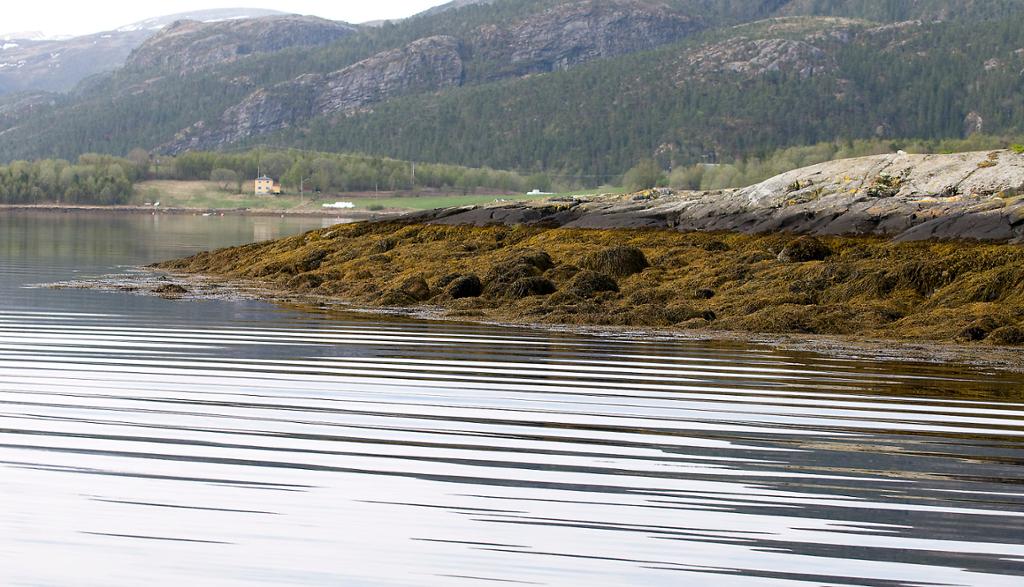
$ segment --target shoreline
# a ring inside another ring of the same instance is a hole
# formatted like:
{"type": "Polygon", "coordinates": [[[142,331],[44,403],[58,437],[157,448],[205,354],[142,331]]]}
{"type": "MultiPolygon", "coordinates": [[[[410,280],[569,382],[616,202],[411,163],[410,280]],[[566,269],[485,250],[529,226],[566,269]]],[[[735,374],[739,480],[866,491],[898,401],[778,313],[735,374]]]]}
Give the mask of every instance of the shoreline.
{"type": "Polygon", "coordinates": [[[176,281],[63,284],[59,286],[106,288],[184,298],[237,296],[278,303],[427,318],[613,335],[634,333],[692,339],[737,340],[847,355],[893,356],[921,360],[955,360],[981,365],[1024,365],[1024,246],[958,241],[898,242],[878,237],[816,237],[779,233],[757,235],[644,229],[575,229],[514,225],[467,226],[419,223],[405,216],[400,221],[341,224],[282,239],[205,252],[152,266],[175,276],[176,281]]]}
{"type": "Polygon", "coordinates": [[[959,242],[897,242],[877,237],[811,237],[783,233],[759,234],[684,232],[650,229],[582,229],[494,225],[481,227],[394,221],[341,224],[282,239],[201,253],[154,266],[173,273],[202,274],[261,284],[263,290],[313,295],[366,307],[442,307],[453,316],[513,323],[666,328],[683,331],[731,331],[758,334],[836,335],[861,339],[957,342],[980,346],[1024,346],[1024,249],[1021,245],[959,242]]]}
{"type": "Polygon", "coordinates": [[[1000,346],[972,346],[952,342],[812,334],[770,333],[706,329],[683,330],[661,327],[553,324],[536,321],[499,320],[483,316],[458,315],[441,306],[427,304],[411,307],[363,305],[335,297],[291,291],[269,283],[245,281],[212,275],[176,272],[150,267],[139,267],[135,274],[44,284],[38,286],[57,289],[88,289],[151,296],[177,301],[232,300],[257,301],[307,312],[373,315],[415,320],[469,324],[608,338],[660,340],[664,341],[723,342],[769,347],[789,352],[810,353],[841,360],[869,359],[878,361],[909,362],[924,364],[956,364],[1013,373],[1024,373],[1024,347],[1000,346]]]}
{"type": "Polygon", "coordinates": [[[356,221],[372,221],[385,220],[399,215],[403,212],[383,212],[352,210],[333,210],[329,211],[309,210],[303,211],[259,209],[225,208],[160,207],[119,205],[115,206],[89,205],[40,204],[0,204],[0,212],[30,212],[63,213],[81,212],[89,213],[132,214],[212,215],[264,217],[284,216],[318,218],[344,218],[356,221]]]}

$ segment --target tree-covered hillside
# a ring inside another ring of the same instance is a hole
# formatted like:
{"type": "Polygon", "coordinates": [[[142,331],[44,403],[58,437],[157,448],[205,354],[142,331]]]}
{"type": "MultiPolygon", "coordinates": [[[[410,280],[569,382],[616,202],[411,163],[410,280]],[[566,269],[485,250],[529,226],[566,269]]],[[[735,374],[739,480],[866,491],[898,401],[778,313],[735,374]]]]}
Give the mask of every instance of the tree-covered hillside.
{"type": "Polygon", "coordinates": [[[498,0],[364,28],[326,45],[238,55],[186,69],[171,67],[179,60],[135,59],[136,66],[87,80],[74,94],[33,101],[30,107],[0,108],[0,160],[46,157],[73,159],[85,151],[123,155],[135,147],[168,153],[268,144],[567,175],[594,184],[616,177],[642,158],[654,158],[667,168],[761,155],[777,148],[828,141],[876,138],[956,139],[977,131],[1007,135],[1024,131],[1024,103],[1020,90],[1024,53],[1024,0],[498,0]],[[436,83],[428,72],[443,63],[449,75],[436,83]]]}
{"type": "Polygon", "coordinates": [[[671,165],[726,161],[783,147],[846,138],[954,138],[976,131],[1011,133],[1024,131],[1024,97],[1020,72],[1024,69],[1024,30],[1016,20],[979,24],[942,23],[883,29],[864,24],[818,21],[819,31],[794,34],[761,25],[718,39],[668,47],[659,51],[593,64],[563,74],[533,77],[396,100],[361,116],[318,119],[306,128],[290,130],[271,140],[329,150],[355,149],[397,156],[531,170],[544,169],[605,180],[622,172],[642,157],[656,156],[671,165]],[[822,56],[799,44],[777,49],[782,53],[759,68],[736,72],[734,62],[714,63],[714,58],[741,38],[756,40],[795,37],[822,50],[822,56]],[[711,63],[699,61],[710,54],[711,63]]]}

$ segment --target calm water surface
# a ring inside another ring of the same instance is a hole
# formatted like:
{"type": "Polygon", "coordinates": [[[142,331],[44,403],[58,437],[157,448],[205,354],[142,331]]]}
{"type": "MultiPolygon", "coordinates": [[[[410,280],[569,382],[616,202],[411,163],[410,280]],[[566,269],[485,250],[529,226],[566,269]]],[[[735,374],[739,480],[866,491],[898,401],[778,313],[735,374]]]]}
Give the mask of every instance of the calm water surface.
{"type": "Polygon", "coordinates": [[[318,228],[321,220],[146,216],[0,214],[0,585],[765,585],[1024,585],[1024,378],[962,367],[846,360],[740,345],[583,337],[514,329],[305,313],[252,302],[174,301],[109,292],[36,289],[30,284],[103,274],[200,250],[318,228]]]}

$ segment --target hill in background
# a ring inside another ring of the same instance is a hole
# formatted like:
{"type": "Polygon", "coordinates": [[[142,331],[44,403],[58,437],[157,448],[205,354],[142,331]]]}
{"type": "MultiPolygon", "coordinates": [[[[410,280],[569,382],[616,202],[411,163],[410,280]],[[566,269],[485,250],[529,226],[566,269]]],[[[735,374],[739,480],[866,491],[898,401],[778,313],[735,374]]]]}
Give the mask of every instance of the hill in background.
{"type": "Polygon", "coordinates": [[[767,0],[737,3],[725,0],[609,1],[499,0],[481,3],[452,3],[396,23],[356,26],[310,18],[276,17],[174,25],[146,38],[119,69],[84,81],[70,94],[14,95],[0,102],[0,158],[67,157],[89,152],[124,154],[136,147],[172,155],[193,149],[232,149],[268,144],[551,173],[593,184],[609,181],[643,158],[655,158],[665,168],[733,161],[790,146],[859,139],[951,139],[982,132],[1019,133],[1024,123],[1024,103],[1020,90],[1024,61],[1024,3],[1014,0],[899,2],[888,0],[767,0]]]}

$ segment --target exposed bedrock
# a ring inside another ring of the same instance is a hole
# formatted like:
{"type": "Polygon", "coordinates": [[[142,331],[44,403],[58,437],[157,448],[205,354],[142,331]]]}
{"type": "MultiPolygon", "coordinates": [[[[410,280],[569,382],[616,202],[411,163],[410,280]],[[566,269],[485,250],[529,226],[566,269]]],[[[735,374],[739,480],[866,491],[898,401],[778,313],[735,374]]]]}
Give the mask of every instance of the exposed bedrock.
{"type": "Polygon", "coordinates": [[[441,224],[518,224],[580,228],[658,228],[685,231],[736,231],[745,233],[786,232],[826,235],[881,235],[899,240],[968,239],[1024,243],[1024,174],[1024,155],[1009,151],[939,155],[892,154],[829,162],[795,170],[746,188],[708,192],[695,192],[660,189],[624,196],[606,196],[429,211],[408,216],[410,220],[441,224]]]}

